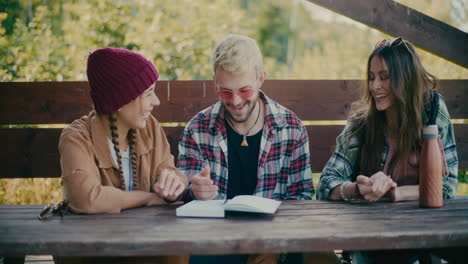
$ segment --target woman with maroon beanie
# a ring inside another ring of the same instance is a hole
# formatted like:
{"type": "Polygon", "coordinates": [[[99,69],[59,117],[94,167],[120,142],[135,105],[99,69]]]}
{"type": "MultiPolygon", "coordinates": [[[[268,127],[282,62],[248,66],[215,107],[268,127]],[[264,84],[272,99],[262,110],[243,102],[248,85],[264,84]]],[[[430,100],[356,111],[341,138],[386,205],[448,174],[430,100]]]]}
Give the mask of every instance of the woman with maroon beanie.
{"type": "MultiPolygon", "coordinates": [[[[155,84],[159,76],[157,71],[152,63],[139,54],[125,49],[103,48],[93,52],[88,56],[87,73],[90,89],[90,94],[94,104],[94,110],[74,122],[61,133],[59,145],[64,193],[64,199],[68,201],[71,211],[81,213],[118,213],[122,210],[137,207],[171,203],[181,199],[188,183],[187,177],[175,168],[173,157],[170,153],[170,148],[163,130],[151,113],[154,107],[161,103],[155,93],[155,84]]],[[[144,263],[186,263],[187,257],[166,257],[136,258],[56,258],[56,262],[89,263],[125,263],[129,262],[144,263]]]]}

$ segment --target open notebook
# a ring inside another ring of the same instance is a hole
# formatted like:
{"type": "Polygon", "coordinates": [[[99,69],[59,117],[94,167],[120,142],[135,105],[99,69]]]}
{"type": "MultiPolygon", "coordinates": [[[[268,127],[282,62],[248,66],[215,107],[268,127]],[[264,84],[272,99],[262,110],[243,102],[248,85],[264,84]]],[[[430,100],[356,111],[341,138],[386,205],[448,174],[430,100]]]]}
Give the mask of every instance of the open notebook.
{"type": "Polygon", "coordinates": [[[204,201],[200,200],[195,200],[181,206],[176,209],[176,215],[182,217],[208,217],[223,218],[225,215],[225,211],[232,211],[245,212],[269,214],[274,214],[282,202],[274,200],[250,195],[239,195],[230,200],[208,200],[204,201]]]}

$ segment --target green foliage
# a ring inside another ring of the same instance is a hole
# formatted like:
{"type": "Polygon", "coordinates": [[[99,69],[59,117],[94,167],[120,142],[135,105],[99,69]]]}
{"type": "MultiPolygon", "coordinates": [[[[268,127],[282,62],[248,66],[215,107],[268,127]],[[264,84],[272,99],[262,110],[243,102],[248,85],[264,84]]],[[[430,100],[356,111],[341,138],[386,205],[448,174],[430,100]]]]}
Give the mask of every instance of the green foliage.
{"type": "Polygon", "coordinates": [[[227,33],[253,34],[248,25],[254,21],[246,17],[243,9],[233,7],[231,1],[223,0],[214,2],[209,0],[191,1],[173,1],[169,0],[159,1],[144,0],[140,1],[103,1],[93,0],[91,1],[71,1],[59,6],[60,13],[54,12],[45,5],[35,6],[33,20],[27,24],[27,18],[19,18],[14,27],[14,33],[11,37],[2,33],[0,41],[1,54],[0,63],[0,77],[2,81],[23,81],[84,80],[87,54],[97,48],[108,46],[132,49],[153,60],[163,79],[211,79],[210,55],[216,40],[227,33]],[[60,27],[54,29],[52,21],[61,21],[60,27]]]}
{"type": "Polygon", "coordinates": [[[467,183],[468,185],[468,170],[459,170],[458,173],[458,177],[459,183],[467,183]]]}
{"type": "Polygon", "coordinates": [[[142,22],[132,21],[129,24],[132,30],[127,35],[127,43],[132,43],[144,54],[152,58],[164,78],[169,80],[182,79],[211,79],[212,72],[210,60],[212,50],[215,45],[215,41],[227,33],[236,33],[250,35],[251,30],[246,26],[249,20],[242,9],[232,7],[231,1],[224,0],[215,2],[207,0],[199,1],[157,1],[153,8],[155,12],[138,12],[150,8],[154,1],[140,1],[136,8],[142,22]]]}
{"type": "Polygon", "coordinates": [[[49,12],[43,5],[36,8],[35,15],[30,23],[26,25],[23,23],[15,23],[15,34],[10,36],[1,35],[0,40],[0,46],[1,54],[0,63],[2,68],[0,72],[0,81],[19,80],[30,81],[63,80],[62,74],[67,73],[64,69],[66,63],[64,54],[68,52],[61,43],[59,36],[53,34],[49,21],[50,17],[48,17],[49,12]]]}
{"type": "MultiPolygon", "coordinates": [[[[210,60],[211,51],[220,37],[230,33],[245,34],[257,39],[264,55],[268,78],[305,79],[361,79],[365,77],[365,62],[375,42],[388,36],[345,19],[324,9],[303,1],[261,0],[257,1],[235,0],[201,0],[197,1],[183,0],[176,1],[170,0],[108,0],[100,1],[20,0],[16,1],[0,0],[0,81],[68,81],[85,80],[86,59],[89,52],[97,48],[108,46],[127,48],[141,53],[153,61],[160,72],[162,79],[176,80],[199,79],[211,79],[212,72],[210,60]]],[[[401,2],[455,26],[464,22],[460,15],[455,19],[453,8],[448,2],[426,0],[417,5],[411,1],[401,0],[401,2]]],[[[468,70],[460,67],[423,51],[419,51],[425,66],[439,78],[468,78],[468,70]]]]}
{"type": "Polygon", "coordinates": [[[255,7],[255,12],[253,15],[257,17],[258,37],[258,43],[262,48],[262,52],[265,57],[269,57],[273,59],[278,63],[284,64],[288,62],[288,54],[289,40],[294,38],[295,31],[290,27],[291,21],[291,10],[292,10],[288,1],[268,1],[270,2],[260,4],[255,7]]]}
{"type": "Polygon", "coordinates": [[[62,197],[62,188],[60,183],[61,179],[59,178],[37,179],[29,178],[27,179],[0,179],[0,204],[42,204],[61,201],[62,197]]]}
{"type": "Polygon", "coordinates": [[[9,14],[8,17],[0,18],[0,23],[2,27],[3,27],[5,31],[1,32],[0,34],[4,34],[9,35],[13,32],[13,28],[15,23],[16,18],[18,17],[21,10],[21,8],[20,3],[16,1],[6,0],[0,0],[0,13],[9,14]]]}

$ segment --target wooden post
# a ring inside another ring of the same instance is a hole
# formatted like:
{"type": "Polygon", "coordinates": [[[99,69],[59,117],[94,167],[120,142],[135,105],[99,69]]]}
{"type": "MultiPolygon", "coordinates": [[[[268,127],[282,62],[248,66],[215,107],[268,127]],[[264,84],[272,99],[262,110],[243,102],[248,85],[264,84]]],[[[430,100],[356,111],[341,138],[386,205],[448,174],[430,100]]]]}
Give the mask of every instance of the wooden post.
{"type": "Polygon", "coordinates": [[[461,66],[468,69],[468,34],[458,29],[422,13],[391,0],[319,0],[307,0],[316,4],[383,32],[395,36],[401,36],[417,46],[427,51],[461,66]]]}

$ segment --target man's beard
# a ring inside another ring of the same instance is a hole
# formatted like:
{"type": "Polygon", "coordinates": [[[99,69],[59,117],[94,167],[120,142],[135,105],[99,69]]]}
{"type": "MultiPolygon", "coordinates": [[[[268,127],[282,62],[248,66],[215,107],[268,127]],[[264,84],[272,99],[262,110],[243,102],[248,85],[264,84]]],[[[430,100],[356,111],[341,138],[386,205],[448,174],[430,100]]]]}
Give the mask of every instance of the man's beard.
{"type": "Polygon", "coordinates": [[[233,117],[229,111],[226,111],[227,115],[228,118],[232,121],[236,123],[243,123],[247,121],[252,115],[257,105],[258,103],[259,105],[259,99],[258,96],[255,102],[253,107],[252,107],[247,115],[247,117],[241,120],[238,120],[233,117]]]}

